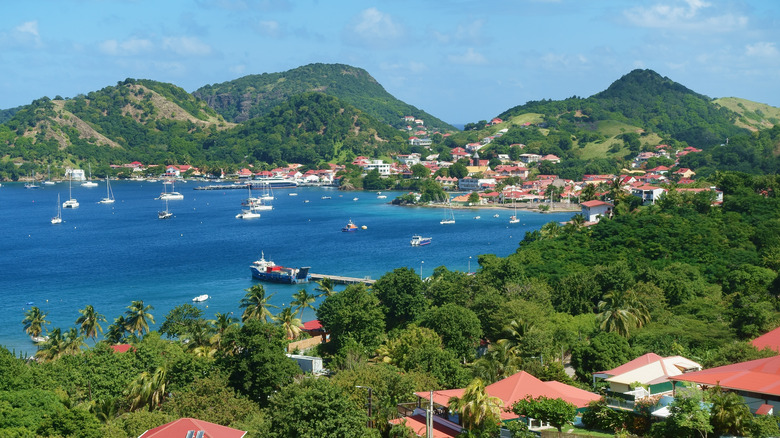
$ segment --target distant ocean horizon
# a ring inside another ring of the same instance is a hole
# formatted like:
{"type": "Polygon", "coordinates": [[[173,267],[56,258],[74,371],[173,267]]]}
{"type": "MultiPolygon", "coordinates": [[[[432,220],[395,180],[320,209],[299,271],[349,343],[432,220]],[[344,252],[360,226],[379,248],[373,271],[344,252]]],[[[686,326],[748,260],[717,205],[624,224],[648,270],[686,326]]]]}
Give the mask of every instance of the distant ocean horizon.
{"type": "MultiPolygon", "coordinates": [[[[68,199],[67,182],[30,190],[20,183],[4,183],[0,190],[0,296],[4,317],[0,322],[0,344],[10,350],[32,354],[36,349],[21,326],[25,311],[35,305],[48,313],[49,329],[74,327],[79,310],[90,304],[107,317],[104,330],[136,299],[153,306],[156,330],[173,307],[189,302],[202,309],[209,320],[217,312],[230,312],[240,318],[239,301],[251,285],[262,284],[279,310],[290,303],[292,294],[303,287],[313,293],[317,283],[289,285],[253,281],[248,266],[263,254],[277,264],[292,267],[309,266],[314,273],[377,278],[397,268],[406,266],[427,278],[437,266],[446,266],[449,270],[476,271],[480,254],[493,254],[503,257],[515,252],[526,231],[536,230],[549,221],[567,221],[574,213],[540,213],[518,210],[519,224],[508,224],[510,210],[455,210],[456,224],[442,226],[443,209],[392,206],[388,203],[400,192],[385,192],[387,199],[378,199],[376,192],[345,192],[330,188],[307,187],[275,190],[274,210],[261,212],[259,219],[243,220],[235,218],[248,192],[241,190],[194,191],[199,182],[178,183],[174,189],[184,194],[184,200],[168,202],[174,218],[158,221],[157,212],[165,207],[157,198],[163,190],[162,183],[111,181],[117,203],[105,205],[96,203],[106,194],[104,181],[96,188],[73,187],[73,195],[81,205],[76,209],[62,211],[64,223],[55,226],[49,222],[56,213],[57,197],[68,199]],[[414,234],[433,237],[432,244],[413,248],[409,242],[414,234]],[[350,220],[364,228],[351,234],[339,231],[350,220]],[[203,303],[192,303],[192,298],[205,293],[212,297],[203,303]]],[[[310,310],[303,315],[303,321],[315,318],[310,310]]]]}

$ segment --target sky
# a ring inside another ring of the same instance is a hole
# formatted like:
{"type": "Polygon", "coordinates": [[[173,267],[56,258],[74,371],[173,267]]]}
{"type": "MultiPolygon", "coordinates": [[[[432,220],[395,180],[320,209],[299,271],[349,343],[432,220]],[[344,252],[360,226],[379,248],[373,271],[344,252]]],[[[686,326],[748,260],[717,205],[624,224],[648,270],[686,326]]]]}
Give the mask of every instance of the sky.
{"type": "Polygon", "coordinates": [[[460,124],[489,119],[514,106],[533,100],[591,96],[634,69],[650,69],[708,97],[739,97],[780,107],[780,1],[774,0],[476,0],[395,0],[389,1],[333,0],[27,0],[5,2],[0,19],[0,110],[25,105],[40,97],[73,97],[116,84],[126,78],[148,79],[175,84],[190,92],[202,86],[233,80],[246,75],[281,72],[311,63],[342,63],[366,69],[390,94],[449,123],[460,124]]]}

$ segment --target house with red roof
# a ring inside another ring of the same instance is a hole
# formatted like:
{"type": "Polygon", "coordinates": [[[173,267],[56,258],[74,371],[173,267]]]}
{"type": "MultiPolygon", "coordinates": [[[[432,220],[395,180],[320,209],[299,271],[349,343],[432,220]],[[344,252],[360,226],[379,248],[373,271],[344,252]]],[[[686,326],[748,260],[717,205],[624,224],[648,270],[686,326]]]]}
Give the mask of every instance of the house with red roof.
{"type": "MultiPolygon", "coordinates": [[[[515,420],[519,418],[512,410],[512,404],[529,396],[535,398],[542,396],[554,399],[560,398],[574,405],[580,410],[584,410],[590,402],[599,400],[602,396],[578,388],[555,381],[544,382],[524,371],[522,371],[485,387],[486,395],[499,398],[503,403],[500,415],[502,421],[515,420]]],[[[422,408],[433,401],[435,414],[433,422],[448,426],[450,430],[460,430],[461,426],[457,422],[457,417],[450,415],[449,406],[450,397],[460,397],[464,394],[465,389],[444,390],[416,392],[415,394],[418,398],[417,407],[411,416],[419,415],[423,412],[422,408]]],[[[394,424],[402,423],[403,419],[393,420],[394,424]]],[[[444,436],[456,436],[454,435],[440,435],[444,436]]]]}
{"type": "Polygon", "coordinates": [[[243,438],[247,432],[213,423],[208,422],[192,418],[183,418],[149,430],[140,435],[139,438],[184,438],[188,437],[211,438],[243,438]]]}
{"type": "Polygon", "coordinates": [[[743,397],[745,403],[753,413],[768,413],[777,412],[780,407],[780,355],[766,358],[717,367],[700,371],[687,373],[669,378],[674,382],[684,382],[695,383],[702,387],[712,387],[717,385],[726,390],[733,391],[743,397]]]}
{"type": "Polygon", "coordinates": [[[125,353],[129,351],[135,351],[135,349],[132,345],[128,344],[119,344],[115,345],[111,345],[110,348],[116,353],[125,353]]]}
{"type": "Polygon", "coordinates": [[[682,178],[690,178],[695,175],[695,172],[688,168],[680,168],[673,172],[673,174],[681,177],[682,178]]]}
{"type": "Polygon", "coordinates": [[[662,357],[654,353],[648,353],[613,369],[593,374],[594,380],[600,377],[610,384],[610,391],[618,393],[635,394],[637,398],[642,398],[648,395],[656,395],[671,392],[673,388],[670,378],[689,372],[699,371],[703,367],[698,363],[681,356],[662,357]],[[635,383],[647,385],[647,389],[632,391],[630,386],[635,383]]]}
{"type": "Polygon", "coordinates": [[[780,353],[780,326],[754,339],[750,343],[759,350],[763,350],[765,348],[769,348],[780,353]]]}
{"type": "Polygon", "coordinates": [[[665,189],[658,187],[645,184],[634,187],[631,190],[632,195],[635,196],[640,197],[645,205],[650,204],[655,204],[666,191],[665,189]]]}
{"type": "Polygon", "coordinates": [[[611,217],[614,205],[611,203],[599,200],[592,200],[581,203],[581,213],[587,222],[591,222],[598,223],[601,217],[611,217]]]}
{"type": "Polygon", "coordinates": [[[500,118],[496,117],[491,120],[490,125],[494,125],[498,124],[503,123],[503,120],[500,118]]]}

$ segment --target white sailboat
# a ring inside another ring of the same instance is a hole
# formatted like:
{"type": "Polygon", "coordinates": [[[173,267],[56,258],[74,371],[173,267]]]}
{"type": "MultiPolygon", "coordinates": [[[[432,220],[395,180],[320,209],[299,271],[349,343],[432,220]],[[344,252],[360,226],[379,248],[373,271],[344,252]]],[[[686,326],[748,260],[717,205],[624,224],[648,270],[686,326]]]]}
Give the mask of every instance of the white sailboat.
{"type": "Polygon", "coordinates": [[[47,180],[42,184],[47,185],[52,185],[56,184],[55,182],[51,180],[50,171],[50,166],[47,166],[47,180]]]}
{"type": "Polygon", "coordinates": [[[51,223],[54,224],[61,224],[62,222],[61,207],[60,200],[60,196],[58,193],[57,208],[57,215],[51,219],[51,223]]]}
{"type": "Polygon", "coordinates": [[[514,214],[511,216],[510,217],[509,223],[511,224],[515,224],[520,222],[518,218],[517,217],[516,206],[514,198],[513,199],[514,214]]]}
{"type": "Polygon", "coordinates": [[[247,185],[248,191],[248,198],[241,204],[250,208],[254,211],[263,211],[272,210],[273,206],[269,204],[263,202],[264,197],[252,197],[251,189],[251,185],[247,185]]]}
{"type": "Polygon", "coordinates": [[[115,201],[108,177],[106,177],[107,196],[103,198],[99,201],[99,203],[104,204],[111,204],[115,202],[115,201]]]}
{"type": "Polygon", "coordinates": [[[69,208],[73,209],[79,207],[79,203],[76,199],[72,197],[72,173],[70,174],[69,183],[69,199],[62,204],[63,209],[64,208],[69,208]]]}
{"type": "Polygon", "coordinates": [[[447,206],[445,209],[445,214],[444,219],[440,220],[440,224],[453,224],[455,223],[454,212],[452,209],[451,204],[448,198],[447,206]]]}
{"type": "Polygon", "coordinates": [[[89,164],[89,179],[81,184],[82,187],[97,187],[98,185],[97,183],[92,181],[91,164],[89,164]]]}
{"type": "Polygon", "coordinates": [[[184,198],[183,194],[179,193],[180,192],[173,191],[174,187],[174,184],[172,180],[163,183],[164,190],[158,199],[173,200],[183,200],[184,198]],[[172,187],[172,191],[170,192],[167,191],[166,187],[169,183],[172,187]]]}
{"type": "Polygon", "coordinates": [[[246,210],[242,210],[242,212],[236,215],[236,218],[243,219],[253,219],[261,217],[260,212],[259,214],[253,206],[248,206],[250,207],[246,210]]]}
{"type": "Polygon", "coordinates": [[[264,185],[264,189],[260,199],[265,201],[270,200],[274,200],[274,197],[272,187],[271,188],[269,184],[264,185]]]}
{"type": "Polygon", "coordinates": [[[164,198],[165,204],[165,210],[161,211],[158,212],[158,219],[168,219],[172,217],[172,213],[169,211],[168,204],[168,200],[164,198]]]}

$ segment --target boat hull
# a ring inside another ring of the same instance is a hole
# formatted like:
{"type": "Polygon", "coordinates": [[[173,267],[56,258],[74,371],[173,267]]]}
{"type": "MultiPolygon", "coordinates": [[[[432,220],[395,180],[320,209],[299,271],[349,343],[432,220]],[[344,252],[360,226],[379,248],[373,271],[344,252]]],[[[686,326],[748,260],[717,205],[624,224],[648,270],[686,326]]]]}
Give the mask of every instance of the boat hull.
{"type": "Polygon", "coordinates": [[[310,281],[309,267],[303,267],[298,269],[296,273],[293,274],[288,271],[263,271],[252,265],[250,268],[253,278],[264,281],[280,283],[292,284],[305,283],[310,281]]]}

